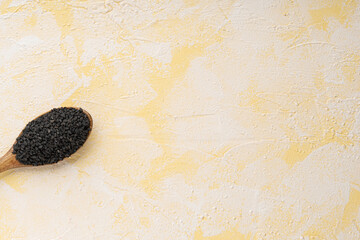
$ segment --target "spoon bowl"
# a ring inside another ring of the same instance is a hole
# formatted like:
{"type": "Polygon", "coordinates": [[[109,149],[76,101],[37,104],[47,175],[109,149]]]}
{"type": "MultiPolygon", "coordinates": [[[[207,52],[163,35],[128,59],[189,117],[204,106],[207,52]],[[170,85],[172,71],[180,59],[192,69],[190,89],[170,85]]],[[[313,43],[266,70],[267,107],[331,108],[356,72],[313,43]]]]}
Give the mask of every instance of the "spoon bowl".
{"type": "MultiPolygon", "coordinates": [[[[26,167],[33,167],[33,165],[27,165],[20,162],[16,159],[16,154],[13,153],[14,150],[13,147],[16,143],[16,140],[15,142],[12,146],[0,159],[0,173],[4,172],[8,170],[17,168],[26,167]]],[[[87,137],[85,141],[87,140],[92,130],[93,126],[93,120],[91,115],[86,110],[79,108],[77,108],[73,107],[78,110],[82,110],[84,114],[88,117],[89,121],[89,131],[87,137]]],[[[47,112],[46,112],[34,119],[35,120],[44,115],[50,112],[51,110],[47,112]]],[[[20,136],[21,136],[24,130],[23,129],[19,135],[20,136]]]]}

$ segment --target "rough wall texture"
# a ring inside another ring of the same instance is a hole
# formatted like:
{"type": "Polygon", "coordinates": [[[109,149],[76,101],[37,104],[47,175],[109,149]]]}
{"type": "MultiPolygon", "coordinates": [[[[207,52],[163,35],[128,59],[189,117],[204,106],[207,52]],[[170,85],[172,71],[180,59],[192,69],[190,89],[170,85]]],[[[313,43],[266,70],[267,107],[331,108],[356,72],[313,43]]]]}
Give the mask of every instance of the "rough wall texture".
{"type": "Polygon", "coordinates": [[[57,165],[9,172],[0,175],[0,239],[60,240],[141,240],[168,240],[317,239],[360,240],[360,0],[250,0],[242,1],[176,0],[172,1],[88,0],[61,1],[49,0],[1,0],[0,5],[0,119],[1,153],[5,153],[25,124],[39,114],[58,106],[81,106],[93,114],[94,130],[86,145],[72,158],[57,165]]]}

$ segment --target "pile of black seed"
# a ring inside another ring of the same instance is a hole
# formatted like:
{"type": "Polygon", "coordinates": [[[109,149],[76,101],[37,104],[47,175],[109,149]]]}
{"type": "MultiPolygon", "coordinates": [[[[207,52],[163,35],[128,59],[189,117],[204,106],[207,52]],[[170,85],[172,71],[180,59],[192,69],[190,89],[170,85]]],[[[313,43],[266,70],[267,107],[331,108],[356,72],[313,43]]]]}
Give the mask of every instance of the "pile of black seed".
{"type": "Polygon", "coordinates": [[[90,132],[90,120],[83,110],[74,108],[61,107],[53,109],[49,112],[28,123],[16,141],[13,147],[13,154],[16,154],[16,159],[22,164],[35,166],[55,163],[69,156],[77,151],[85,142],[90,132]]]}

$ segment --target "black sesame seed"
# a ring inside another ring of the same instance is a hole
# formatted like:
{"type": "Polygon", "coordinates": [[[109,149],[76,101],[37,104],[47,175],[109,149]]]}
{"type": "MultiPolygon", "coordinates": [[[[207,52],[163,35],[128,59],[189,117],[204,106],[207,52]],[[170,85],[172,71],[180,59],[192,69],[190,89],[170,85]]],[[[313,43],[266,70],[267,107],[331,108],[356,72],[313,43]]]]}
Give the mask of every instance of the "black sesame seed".
{"type": "Polygon", "coordinates": [[[28,123],[16,141],[13,147],[13,154],[15,154],[18,161],[23,164],[37,166],[39,165],[52,164],[64,159],[77,151],[85,142],[91,129],[90,120],[83,110],[74,108],[61,107],[53,109],[49,112],[28,123]]]}

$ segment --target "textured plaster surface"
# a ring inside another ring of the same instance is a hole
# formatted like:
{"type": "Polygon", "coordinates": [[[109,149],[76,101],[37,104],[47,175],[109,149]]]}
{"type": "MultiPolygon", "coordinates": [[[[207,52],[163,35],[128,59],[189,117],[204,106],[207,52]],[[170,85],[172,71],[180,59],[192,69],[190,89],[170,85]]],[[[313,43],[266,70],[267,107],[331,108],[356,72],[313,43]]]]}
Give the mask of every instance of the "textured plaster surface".
{"type": "Polygon", "coordinates": [[[246,240],[250,239],[299,240],[360,240],[360,0],[224,0],[220,1],[198,0],[149,1],[143,0],[70,0],[1,0],[0,5],[0,120],[0,153],[5,153],[27,122],[51,108],[61,106],[81,106],[92,114],[94,121],[93,132],[85,146],[71,158],[53,166],[11,171],[0,175],[0,239],[61,240],[246,240]]]}

